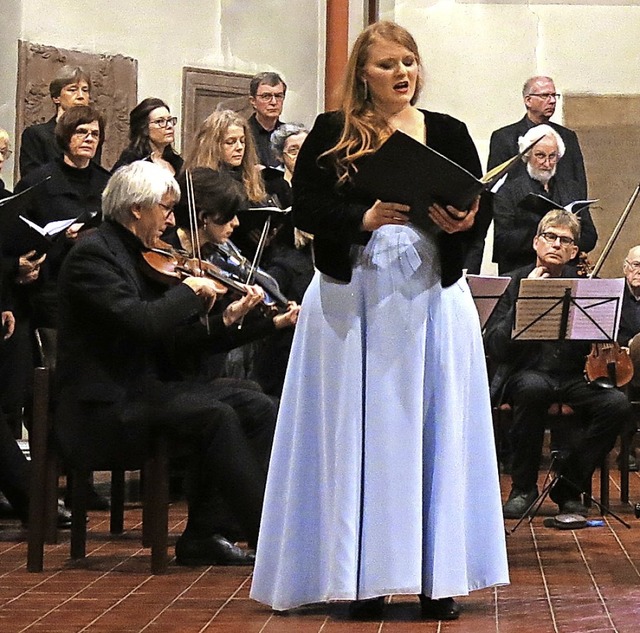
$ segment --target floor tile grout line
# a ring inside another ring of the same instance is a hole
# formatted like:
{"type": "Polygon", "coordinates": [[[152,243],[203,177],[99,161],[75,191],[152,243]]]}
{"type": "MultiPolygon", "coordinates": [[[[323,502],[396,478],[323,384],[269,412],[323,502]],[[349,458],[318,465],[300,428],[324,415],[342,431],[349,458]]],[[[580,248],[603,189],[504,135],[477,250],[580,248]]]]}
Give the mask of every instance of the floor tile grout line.
{"type": "Polygon", "coordinates": [[[532,523],[529,523],[530,531],[532,536],[535,554],[537,559],[540,572],[543,583],[543,587],[549,608],[549,611],[552,621],[554,633],[559,633],[554,609],[552,603],[546,576],[538,543],[534,528],[532,523]]]}
{"type": "Polygon", "coordinates": [[[494,613],[495,627],[496,633],[499,633],[499,608],[498,591],[498,587],[493,587],[494,603],[494,613]]]}
{"type": "MultiPolygon", "coordinates": [[[[107,609],[103,611],[90,622],[76,633],[82,633],[95,624],[108,613],[109,613],[120,605],[146,584],[152,580],[153,576],[148,576],[146,578],[131,589],[123,596],[119,598],[111,605],[107,609]]],[[[148,622],[142,630],[148,626],[148,622]]],[[[161,612],[167,608],[165,607],[161,612]]]]}
{"type": "Polygon", "coordinates": [[[610,522],[607,517],[603,517],[609,527],[616,541],[630,564],[636,575],[640,577],[640,571],[635,563],[631,557],[628,551],[620,539],[619,535],[615,530],[613,525],[610,522]]]}
{"type": "Polygon", "coordinates": [[[236,588],[235,590],[215,612],[212,616],[207,623],[198,630],[198,633],[204,633],[209,626],[226,606],[231,603],[234,598],[252,577],[252,573],[249,573],[236,588]]]}
{"type": "MultiPolygon", "coordinates": [[[[106,577],[130,558],[128,557],[121,561],[110,569],[99,576],[65,599],[54,607],[50,609],[28,625],[20,630],[18,633],[23,633],[52,613],[58,610],[63,606],[78,596],[87,589],[106,577]]],[[[138,585],[141,586],[147,582],[148,582],[151,577],[146,577],[148,578],[138,585]]]]}
{"type": "Polygon", "coordinates": [[[581,543],[575,530],[572,530],[572,535],[579,551],[599,600],[612,627],[613,633],[619,633],[618,629],[613,621],[611,614],[601,592],[583,548],[581,543]]]}

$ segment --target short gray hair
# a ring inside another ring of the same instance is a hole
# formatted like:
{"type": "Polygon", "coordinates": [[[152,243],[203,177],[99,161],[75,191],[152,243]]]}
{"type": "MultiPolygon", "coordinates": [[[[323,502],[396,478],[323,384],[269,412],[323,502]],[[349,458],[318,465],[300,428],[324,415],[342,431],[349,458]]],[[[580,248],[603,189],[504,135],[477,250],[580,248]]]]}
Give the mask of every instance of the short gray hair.
{"type": "Polygon", "coordinates": [[[309,133],[309,131],[303,123],[285,123],[273,131],[270,138],[271,145],[274,152],[278,158],[282,158],[286,141],[290,137],[302,133],[309,133]]]}
{"type": "Polygon", "coordinates": [[[169,171],[149,161],[136,161],[118,169],[111,177],[102,195],[102,208],[103,216],[123,224],[130,220],[132,206],[137,205],[143,208],[149,208],[159,203],[166,194],[172,194],[177,202],[180,198],[180,190],[176,181],[169,171]]]}
{"type": "Polygon", "coordinates": [[[92,84],[90,76],[82,67],[77,66],[65,65],[59,69],[55,76],[49,84],[49,89],[51,97],[54,98],[60,97],[61,91],[65,86],[82,81],[86,81],[90,92],[92,88],[92,84]]]}
{"type": "MultiPolygon", "coordinates": [[[[545,136],[549,136],[555,139],[558,147],[558,160],[565,154],[566,148],[565,144],[559,133],[548,124],[540,124],[529,129],[523,136],[519,137],[518,142],[519,152],[523,151],[528,146],[535,141],[545,136]]],[[[523,156],[523,160],[526,162],[530,155],[530,150],[523,156]]]]}

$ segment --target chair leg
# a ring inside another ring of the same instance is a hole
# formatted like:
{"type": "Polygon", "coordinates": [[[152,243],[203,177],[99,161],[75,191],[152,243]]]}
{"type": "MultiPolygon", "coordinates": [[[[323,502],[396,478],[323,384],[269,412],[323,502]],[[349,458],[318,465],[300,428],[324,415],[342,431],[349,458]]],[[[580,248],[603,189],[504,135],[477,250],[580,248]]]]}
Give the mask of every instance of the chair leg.
{"type": "Polygon", "coordinates": [[[71,489],[72,511],[71,541],[70,554],[72,559],[78,559],[86,557],[86,531],[87,501],[89,482],[91,476],[89,471],[74,469],[72,473],[72,491],[71,489]]]}
{"type": "Polygon", "coordinates": [[[629,465],[630,441],[630,435],[623,431],[620,436],[619,466],[620,470],[620,499],[622,503],[628,503],[629,499],[629,465]]]}
{"type": "Polygon", "coordinates": [[[161,574],[166,572],[168,565],[168,520],[169,484],[167,438],[161,434],[154,439],[153,458],[149,464],[150,470],[145,476],[145,505],[150,505],[143,519],[151,524],[148,533],[151,543],[151,574],[161,574]]]}
{"type": "MultiPolygon", "coordinates": [[[[34,383],[33,388],[34,398],[32,418],[32,426],[30,432],[31,471],[27,555],[27,568],[29,572],[41,572],[43,568],[44,545],[47,534],[47,522],[48,492],[52,487],[49,481],[51,470],[48,455],[49,412],[48,408],[49,396],[49,370],[44,367],[37,367],[34,372],[34,383]]],[[[57,486],[57,470],[55,481],[57,486]]]]}
{"type": "MultiPolygon", "coordinates": [[[[608,455],[604,458],[600,468],[600,501],[603,507],[608,507],[610,504],[609,462],[608,455]]],[[[601,515],[605,513],[601,507],[601,515]]]]}
{"type": "Polygon", "coordinates": [[[111,498],[110,521],[110,534],[122,534],[124,527],[124,508],[125,486],[125,471],[121,469],[111,471],[111,498]]]}

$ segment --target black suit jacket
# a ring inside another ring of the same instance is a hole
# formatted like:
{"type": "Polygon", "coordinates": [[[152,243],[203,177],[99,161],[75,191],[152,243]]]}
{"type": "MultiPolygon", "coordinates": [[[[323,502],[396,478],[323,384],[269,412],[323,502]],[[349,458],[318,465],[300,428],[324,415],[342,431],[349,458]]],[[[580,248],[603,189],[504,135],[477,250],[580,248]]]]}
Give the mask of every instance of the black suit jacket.
{"type": "MultiPolygon", "coordinates": [[[[535,261],[535,253],[532,248],[533,239],[536,233],[538,224],[543,216],[536,212],[524,209],[518,206],[525,196],[531,192],[540,194],[563,206],[580,198],[580,186],[576,181],[563,179],[557,176],[550,181],[550,192],[547,193],[539,182],[533,179],[526,173],[513,177],[511,174],[493,198],[494,240],[493,261],[497,263],[500,275],[535,261]]],[[[590,252],[595,246],[597,239],[597,232],[588,209],[580,211],[581,235],[578,245],[581,251],[590,252]]]]}
{"type": "MultiPolygon", "coordinates": [[[[557,177],[564,180],[575,180],[579,186],[577,199],[587,199],[587,181],[584,164],[584,160],[576,133],[572,130],[549,120],[548,124],[562,137],[566,147],[565,155],[557,162],[557,177]]],[[[528,130],[536,125],[525,115],[520,121],[501,128],[493,132],[490,139],[490,146],[488,162],[488,170],[504,162],[518,153],[518,138],[524,135],[528,130]]],[[[511,172],[513,176],[526,174],[526,169],[523,162],[511,172]]]]}
{"type": "Polygon", "coordinates": [[[128,447],[137,447],[135,440],[146,430],[128,426],[125,412],[129,406],[144,406],[145,401],[162,408],[162,399],[172,396],[184,381],[177,359],[191,350],[195,353],[205,349],[213,353],[225,351],[274,329],[272,322],[265,320],[252,327],[248,325],[241,330],[225,327],[220,313],[210,317],[210,334],[198,318],[202,302],[189,287],[183,283],[170,287],[153,280],[142,271],[141,258],[142,245],[134,235],[120,225],[106,221],[94,232],[78,242],[65,259],[59,281],[59,318],[56,378],[58,394],[55,429],[67,456],[72,457],[81,452],[84,459],[93,463],[100,458],[111,461],[128,447]],[[87,425],[91,425],[90,443],[82,429],[87,425]]]}
{"type": "MultiPolygon", "coordinates": [[[[293,181],[293,222],[297,227],[314,235],[315,264],[320,271],[338,280],[349,281],[351,277],[350,247],[354,244],[366,244],[371,234],[360,229],[363,215],[376,202],[368,194],[356,188],[349,182],[339,187],[335,170],[328,160],[319,159],[321,154],[336,144],[343,128],[343,118],[340,113],[332,112],[319,115],[297,158],[293,181]]],[[[481,176],[481,167],[476,149],[464,123],[445,114],[423,111],[426,121],[428,145],[446,156],[477,176],[481,176]]],[[[480,213],[471,232],[450,235],[445,233],[438,234],[438,241],[442,273],[442,285],[451,285],[461,276],[465,258],[481,226],[486,223],[480,213]]]]}
{"type": "MultiPolygon", "coordinates": [[[[500,402],[508,389],[510,379],[519,371],[540,368],[543,352],[553,346],[564,361],[566,377],[577,378],[582,376],[586,355],[589,351],[589,344],[579,341],[568,341],[552,343],[530,340],[512,340],[512,330],[515,316],[516,300],[518,296],[521,280],[527,278],[536,264],[532,264],[518,269],[509,274],[511,281],[486,325],[484,338],[486,352],[491,362],[496,368],[491,384],[491,395],[494,402],[500,402]]],[[[561,277],[568,278],[577,276],[573,266],[565,266],[561,277]]]]}
{"type": "MultiPolygon", "coordinates": [[[[24,129],[21,138],[20,155],[19,159],[20,175],[22,179],[32,171],[62,156],[63,152],[55,136],[56,118],[55,116],[44,123],[32,125],[24,129]]],[[[102,149],[100,145],[93,160],[96,165],[100,165],[102,149]]]]}

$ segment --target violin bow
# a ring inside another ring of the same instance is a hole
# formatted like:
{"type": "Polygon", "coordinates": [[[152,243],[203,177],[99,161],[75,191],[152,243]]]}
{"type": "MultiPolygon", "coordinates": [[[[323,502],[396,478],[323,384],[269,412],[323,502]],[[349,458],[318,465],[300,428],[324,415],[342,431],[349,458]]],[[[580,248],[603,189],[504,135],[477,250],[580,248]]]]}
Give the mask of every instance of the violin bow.
{"type": "MultiPolygon", "coordinates": [[[[190,170],[185,170],[185,177],[187,200],[188,211],[191,239],[194,255],[198,262],[199,271],[202,271],[202,266],[201,247],[199,233],[197,223],[197,216],[192,177],[190,170]]],[[[210,333],[210,329],[209,320],[205,314],[205,322],[208,336],[210,333]]]]}
{"type": "Polygon", "coordinates": [[[633,207],[640,192],[640,183],[639,183],[632,194],[613,231],[591,272],[590,277],[596,277],[600,271],[616,240],[633,207]]]}
{"type": "MultiPolygon", "coordinates": [[[[249,286],[253,281],[255,272],[259,265],[265,248],[266,240],[270,230],[271,220],[271,215],[267,215],[267,218],[263,227],[261,235],[256,248],[256,252],[250,267],[245,283],[249,286]]],[[[244,316],[239,320],[238,329],[241,329],[244,321],[244,316]]]]}

